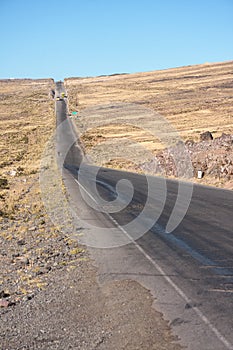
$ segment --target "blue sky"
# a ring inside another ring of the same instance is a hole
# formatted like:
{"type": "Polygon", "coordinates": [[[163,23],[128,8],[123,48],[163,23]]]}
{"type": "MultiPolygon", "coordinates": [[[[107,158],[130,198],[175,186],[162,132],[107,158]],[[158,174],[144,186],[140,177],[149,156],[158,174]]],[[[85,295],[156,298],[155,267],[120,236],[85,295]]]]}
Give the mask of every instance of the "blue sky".
{"type": "Polygon", "coordinates": [[[57,80],[73,76],[92,76],[125,72],[134,72],[147,71],[208,62],[219,62],[233,59],[233,0],[104,0],[40,0],[36,1],[28,0],[0,0],[0,19],[1,41],[0,64],[0,78],[21,77],[35,78],[52,77],[57,80]]]}

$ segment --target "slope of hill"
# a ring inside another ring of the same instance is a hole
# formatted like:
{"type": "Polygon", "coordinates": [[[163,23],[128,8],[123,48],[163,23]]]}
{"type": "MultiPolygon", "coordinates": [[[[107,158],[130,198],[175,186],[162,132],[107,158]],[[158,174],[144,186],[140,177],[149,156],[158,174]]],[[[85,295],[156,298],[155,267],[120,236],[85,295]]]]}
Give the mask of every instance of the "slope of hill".
{"type": "MultiPolygon", "coordinates": [[[[77,241],[72,240],[66,235],[61,233],[61,229],[54,225],[45,209],[42,198],[39,177],[41,160],[45,147],[46,142],[50,139],[55,127],[54,101],[49,94],[54,87],[53,79],[34,80],[28,79],[10,80],[0,80],[0,176],[0,311],[2,306],[9,306],[24,300],[29,300],[37,292],[45,287],[47,283],[48,274],[64,264],[64,267],[80,253],[77,241]],[[56,254],[56,261],[53,259],[56,254]]],[[[53,202],[52,187],[56,190],[53,184],[49,189],[53,202]]]]}
{"type": "MultiPolygon", "coordinates": [[[[108,141],[109,161],[105,165],[123,168],[130,168],[138,171],[139,167],[121,159],[116,160],[111,154],[111,140],[126,137],[138,143],[155,154],[165,147],[158,139],[150,135],[144,128],[144,116],[141,108],[151,109],[155,114],[151,121],[151,129],[156,122],[156,112],[167,120],[170,125],[176,129],[183,141],[198,142],[203,132],[210,131],[215,139],[223,134],[233,134],[233,61],[220,63],[197,65],[143,73],[81,78],[74,78],[64,79],[68,91],[70,111],[77,109],[80,115],[77,121],[77,126],[82,136],[82,140],[87,150],[100,143],[108,141]],[[113,120],[115,111],[105,113],[105,125],[99,123],[96,117],[96,123],[93,128],[93,121],[88,120],[88,115],[94,114],[93,109],[100,110],[101,106],[122,105],[128,103],[135,104],[135,109],[142,111],[136,113],[132,125],[123,125],[124,117],[122,113],[122,123],[114,124],[113,120]],[[91,129],[82,128],[82,125],[88,126],[88,122],[91,129]]],[[[205,177],[199,182],[229,187],[233,176],[231,172],[221,178],[218,171],[205,177]]],[[[228,152],[228,162],[232,163],[232,148],[227,146],[220,153],[228,152]]],[[[100,153],[97,160],[98,165],[103,164],[100,153]]],[[[116,142],[113,147],[116,148],[116,142]]],[[[194,174],[196,169],[194,165],[194,174]]]]}

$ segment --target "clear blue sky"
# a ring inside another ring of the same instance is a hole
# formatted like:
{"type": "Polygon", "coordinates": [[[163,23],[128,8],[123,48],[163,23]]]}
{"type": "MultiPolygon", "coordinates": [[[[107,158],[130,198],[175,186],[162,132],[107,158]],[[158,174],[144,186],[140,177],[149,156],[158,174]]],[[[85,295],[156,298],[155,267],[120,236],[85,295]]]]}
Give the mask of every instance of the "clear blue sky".
{"type": "Polygon", "coordinates": [[[0,0],[0,27],[1,31],[0,66],[0,78],[18,77],[28,77],[32,78],[51,77],[57,80],[73,76],[92,76],[125,72],[136,72],[154,70],[193,64],[224,61],[233,59],[233,0],[63,0],[0,0]]]}

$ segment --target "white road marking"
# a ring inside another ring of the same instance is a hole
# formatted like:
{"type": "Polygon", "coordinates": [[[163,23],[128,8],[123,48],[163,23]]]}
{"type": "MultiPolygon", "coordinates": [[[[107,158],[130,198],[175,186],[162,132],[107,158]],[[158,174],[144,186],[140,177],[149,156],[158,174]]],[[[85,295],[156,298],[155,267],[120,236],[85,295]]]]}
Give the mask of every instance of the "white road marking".
{"type": "Polygon", "coordinates": [[[209,292],[226,293],[233,293],[233,289],[223,290],[225,289],[208,289],[209,292]]]}
{"type": "MultiPolygon", "coordinates": [[[[184,300],[187,304],[192,302],[184,292],[174,283],[170,277],[166,275],[165,271],[159,266],[159,264],[154,261],[137,242],[132,239],[132,238],[123,227],[119,225],[117,221],[108,213],[104,212],[115,225],[120,230],[127,236],[134,245],[145,257],[159,272],[164,278],[174,289],[184,300]]],[[[233,350],[233,346],[218,330],[201,311],[198,307],[195,306],[192,308],[200,318],[210,329],[213,332],[220,342],[222,342],[226,348],[226,349],[231,350],[233,350]]],[[[99,203],[96,200],[88,191],[84,186],[82,186],[78,180],[74,178],[74,179],[79,185],[93,201],[97,204],[99,203]]]]}
{"type": "Polygon", "coordinates": [[[81,185],[81,184],[75,177],[74,179],[87,195],[98,205],[99,205],[95,198],[89,193],[83,185],[81,185]]]}

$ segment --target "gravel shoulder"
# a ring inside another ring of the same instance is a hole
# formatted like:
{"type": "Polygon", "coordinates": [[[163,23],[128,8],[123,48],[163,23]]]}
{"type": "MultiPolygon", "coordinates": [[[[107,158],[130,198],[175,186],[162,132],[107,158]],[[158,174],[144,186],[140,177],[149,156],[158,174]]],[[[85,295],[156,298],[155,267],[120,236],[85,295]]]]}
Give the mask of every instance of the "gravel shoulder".
{"type": "Polygon", "coordinates": [[[75,268],[64,268],[59,271],[50,274],[47,287],[30,300],[24,301],[11,308],[4,309],[1,316],[0,335],[1,349],[105,349],[141,349],[176,350],[181,349],[176,338],[172,335],[167,322],[163,318],[161,314],[155,311],[152,307],[153,300],[149,292],[135,282],[129,280],[112,282],[101,286],[97,282],[95,270],[87,256],[87,261],[79,261],[75,268]]]}

